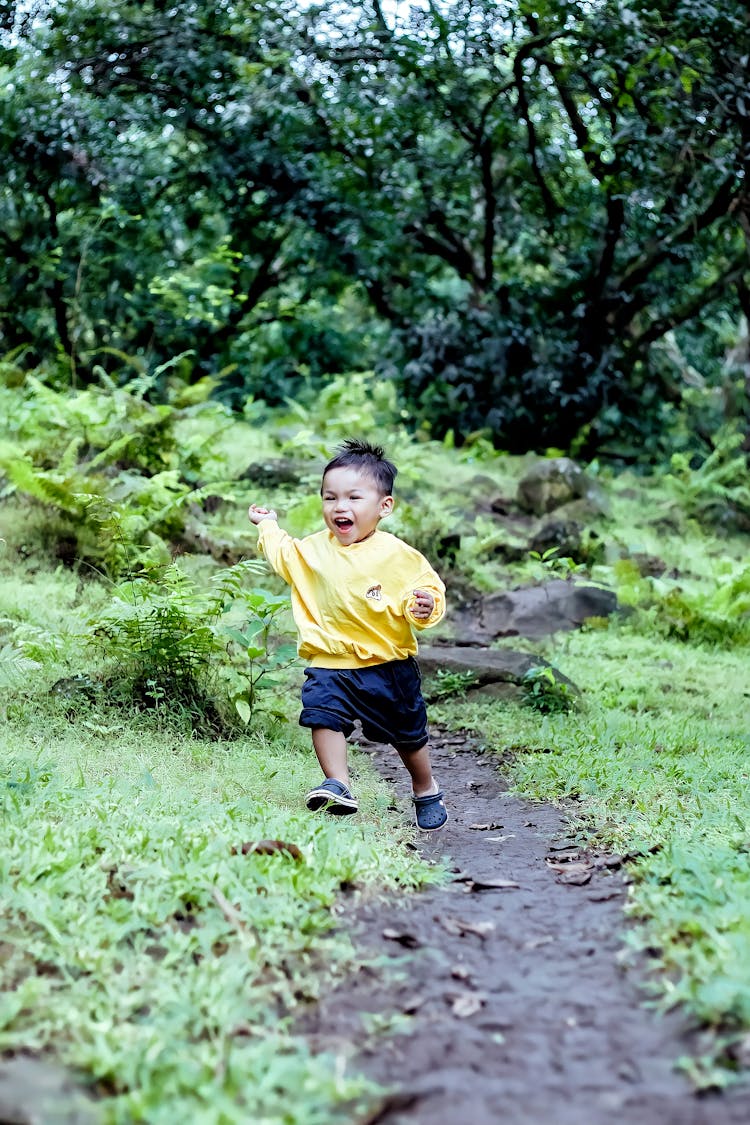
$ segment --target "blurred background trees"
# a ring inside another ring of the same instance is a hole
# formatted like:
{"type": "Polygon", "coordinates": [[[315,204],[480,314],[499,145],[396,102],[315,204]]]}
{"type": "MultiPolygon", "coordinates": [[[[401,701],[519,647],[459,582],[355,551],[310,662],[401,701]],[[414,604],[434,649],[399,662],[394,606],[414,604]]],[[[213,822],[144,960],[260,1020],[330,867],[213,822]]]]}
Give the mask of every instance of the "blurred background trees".
{"type": "Polygon", "coordinates": [[[188,382],[210,375],[224,400],[239,405],[250,395],[272,402],[311,393],[336,372],[373,368],[395,381],[410,419],[462,441],[481,430],[500,448],[654,453],[677,440],[708,445],[727,418],[746,419],[748,280],[750,98],[746,93],[750,18],[743,0],[546,0],[499,3],[481,0],[299,4],[288,0],[199,0],[110,4],[107,0],[31,0],[1,5],[0,349],[60,385],[86,385],[104,370],[122,381],[172,360],[188,382]]]}

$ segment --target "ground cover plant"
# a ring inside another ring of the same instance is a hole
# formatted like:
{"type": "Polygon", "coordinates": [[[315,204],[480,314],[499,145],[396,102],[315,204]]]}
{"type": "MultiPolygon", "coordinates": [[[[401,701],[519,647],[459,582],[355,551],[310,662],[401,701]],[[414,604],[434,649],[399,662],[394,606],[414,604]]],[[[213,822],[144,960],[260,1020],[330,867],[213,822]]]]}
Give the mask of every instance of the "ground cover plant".
{"type": "MultiPolygon", "coordinates": [[[[597,527],[604,546],[583,563],[533,550],[496,518],[531,459],[498,455],[481,436],[460,448],[406,432],[390,391],[362,374],[333,382],[321,398],[272,413],[251,402],[242,417],[203,402],[168,405],[176,519],[122,521],[117,555],[105,554],[112,523],[93,519],[71,552],[59,547],[77,526],[66,506],[96,476],[98,504],[113,506],[125,475],[129,497],[150,494],[154,465],[103,466],[92,444],[41,440],[47,408],[66,420],[84,408],[98,419],[106,409],[90,386],[84,399],[14,388],[2,452],[0,672],[3,688],[3,862],[2,1050],[50,1054],[79,1074],[109,1120],[240,1122],[248,1117],[271,1124],[356,1119],[366,1086],[334,1059],[313,1062],[292,1029],[294,1013],[350,968],[352,952],[334,924],[351,891],[410,890],[442,873],[414,859],[405,809],[393,811],[391,793],[359,762],[364,811],[356,828],[302,816],[298,796],[317,775],[304,737],[296,729],[295,693],[301,670],[283,658],[289,624],[284,589],[271,575],[254,572],[255,538],[243,515],[249,500],[270,502],[297,535],[319,527],[318,473],[328,451],[346,433],[378,434],[400,466],[398,507],[391,526],[436,560],[454,599],[565,573],[615,588],[629,615],[543,641],[511,643],[544,656],[582,689],[578,699],[538,675],[519,704],[474,702],[469,679],[437,684],[432,715],[454,726],[480,729],[525,796],[565,801],[583,836],[633,856],[628,941],[652,959],[649,987],[659,1004],[683,1003],[707,1031],[701,1057],[685,1061],[698,1083],[722,1081],[742,1065],[750,1026],[747,753],[750,736],[744,718],[748,573],[741,534],[716,519],[717,504],[684,503],[714,486],[699,469],[680,462],[671,474],[637,475],[594,464],[588,470],[609,500],[597,527]],[[58,492],[38,485],[62,467],[77,483],[58,492]],[[179,681],[186,670],[202,686],[187,703],[179,681]],[[135,674],[131,658],[139,654],[152,662],[135,674]]],[[[118,398],[124,418],[137,408],[118,398]]]]}

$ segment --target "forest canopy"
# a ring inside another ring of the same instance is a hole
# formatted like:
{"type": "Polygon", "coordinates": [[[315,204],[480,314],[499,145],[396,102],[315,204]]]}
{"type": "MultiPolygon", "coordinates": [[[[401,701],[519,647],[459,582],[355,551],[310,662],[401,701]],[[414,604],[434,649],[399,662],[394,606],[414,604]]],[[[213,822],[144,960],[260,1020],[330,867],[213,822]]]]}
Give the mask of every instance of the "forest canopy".
{"type": "Polygon", "coordinates": [[[618,437],[648,445],[689,410],[699,439],[707,441],[727,417],[747,415],[746,368],[725,358],[750,310],[747,75],[750,17],[744,0],[524,0],[300,5],[289,0],[195,0],[175,5],[158,0],[112,5],[106,0],[30,0],[0,5],[0,142],[4,162],[0,190],[0,352],[59,385],[85,385],[106,372],[122,381],[171,363],[189,383],[210,376],[223,400],[240,406],[250,395],[274,403],[316,390],[331,374],[372,369],[395,381],[409,419],[462,442],[478,431],[511,452],[553,447],[594,453],[618,437]]]}

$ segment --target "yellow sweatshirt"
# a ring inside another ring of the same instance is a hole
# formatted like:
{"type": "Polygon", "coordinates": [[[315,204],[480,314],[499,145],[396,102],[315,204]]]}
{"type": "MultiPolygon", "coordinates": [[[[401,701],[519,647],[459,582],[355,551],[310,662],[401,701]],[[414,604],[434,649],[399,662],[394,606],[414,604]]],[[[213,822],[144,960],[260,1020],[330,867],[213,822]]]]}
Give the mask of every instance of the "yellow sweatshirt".
{"type": "Polygon", "coordinates": [[[298,654],[314,666],[329,668],[348,668],[368,666],[405,658],[418,652],[414,631],[436,624],[445,614],[445,586],[421,553],[393,535],[379,530],[360,542],[343,547],[327,529],[301,539],[294,539],[271,518],[258,523],[259,549],[272,567],[291,586],[292,608],[299,635],[298,654]],[[415,589],[429,590],[436,602],[429,620],[417,620],[409,613],[415,589]]]}

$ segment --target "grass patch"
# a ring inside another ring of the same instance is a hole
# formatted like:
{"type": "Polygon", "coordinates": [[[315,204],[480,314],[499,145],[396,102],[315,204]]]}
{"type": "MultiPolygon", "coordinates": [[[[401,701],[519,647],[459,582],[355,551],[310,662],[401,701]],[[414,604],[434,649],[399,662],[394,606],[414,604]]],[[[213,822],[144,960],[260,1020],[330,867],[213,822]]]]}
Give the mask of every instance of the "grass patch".
{"type": "Polygon", "coordinates": [[[352,967],[352,950],[335,928],[337,900],[353,888],[412,887],[437,875],[407,855],[404,818],[391,810],[392,796],[362,767],[359,784],[369,811],[362,824],[345,824],[299,811],[299,796],[316,774],[301,736],[251,737],[226,745],[198,743],[130,728],[115,730],[94,710],[77,726],[26,710],[25,721],[6,727],[0,790],[4,810],[0,827],[0,866],[4,886],[0,1050],[52,1052],[66,1065],[94,1078],[107,1121],[329,1122],[366,1091],[364,1083],[345,1074],[344,1059],[313,1060],[291,1026],[296,1012],[352,967]],[[260,855],[241,846],[269,839],[287,842],[295,847],[260,855]]]}
{"type": "Polygon", "coordinates": [[[217,573],[256,553],[244,511],[251,500],[276,507],[294,535],[319,529],[318,474],[336,442],[355,433],[383,440],[400,468],[395,517],[385,526],[420,548],[444,575],[453,600],[568,574],[615,588],[632,616],[539,643],[499,642],[541,654],[582,689],[581,700],[544,672],[527,681],[527,706],[440,701],[433,714],[456,727],[477,727],[512,764],[516,786],[526,797],[564,801],[581,831],[602,845],[635,854],[627,942],[651,958],[653,991],[663,1005],[682,1003],[709,1032],[705,1057],[689,1064],[698,1084],[721,1083],[746,1056],[750,1018],[750,815],[746,668],[750,629],[750,581],[745,538],[730,532],[745,509],[746,464],[727,444],[728,465],[672,463],[673,472],[647,477],[591,465],[607,503],[577,516],[590,551],[573,560],[528,550],[539,524],[513,506],[519,477],[533,458],[509,458],[493,450],[479,434],[461,450],[406,433],[388,384],[359,375],[339,378],[306,405],[290,403],[285,415],[251,402],[241,421],[214,405],[177,400],[157,410],[124,389],[50,395],[39,383],[0,391],[7,416],[0,487],[0,686],[3,690],[2,861],[7,890],[2,908],[0,1048],[53,1053],[97,1086],[108,1120],[298,1123],[349,1121],[363,1086],[338,1059],[313,1063],[291,1029],[295,1011],[351,965],[351,953],[333,925],[345,889],[407,888],[441,875],[413,859],[405,817],[390,811],[392,795],[360,762],[364,814],[356,827],[300,816],[298,797],[318,775],[306,738],[296,727],[297,686],[267,625],[282,582],[263,576],[262,603],[249,613],[242,579],[230,608],[216,602],[210,623],[203,603],[217,573]],[[286,851],[242,854],[241,844],[270,838],[296,845],[301,861],[286,851]],[[191,667],[197,690],[175,702],[175,668],[191,667]],[[215,692],[221,721],[201,723],[198,713],[215,692]],[[140,600],[112,602],[116,579],[129,584],[140,600]],[[120,539],[113,545],[103,518],[100,509],[117,515],[120,539]],[[150,702],[132,697],[143,667],[150,702]],[[262,486],[244,475],[251,462],[263,463],[262,486]],[[99,620],[103,652],[90,646],[92,620],[99,620]],[[163,567],[177,555],[178,570],[165,585],[163,567]],[[290,472],[266,472],[280,458],[290,472]],[[184,665],[184,646],[201,660],[184,665]]]}

